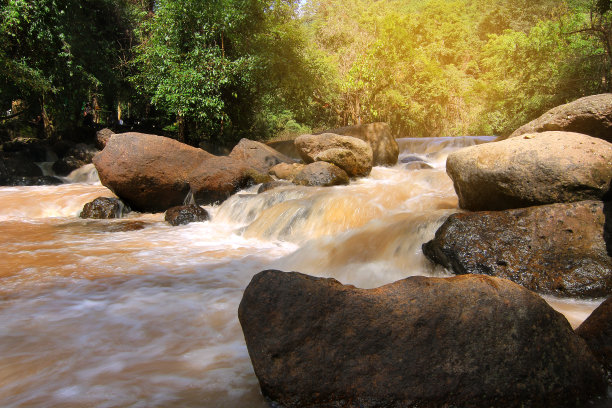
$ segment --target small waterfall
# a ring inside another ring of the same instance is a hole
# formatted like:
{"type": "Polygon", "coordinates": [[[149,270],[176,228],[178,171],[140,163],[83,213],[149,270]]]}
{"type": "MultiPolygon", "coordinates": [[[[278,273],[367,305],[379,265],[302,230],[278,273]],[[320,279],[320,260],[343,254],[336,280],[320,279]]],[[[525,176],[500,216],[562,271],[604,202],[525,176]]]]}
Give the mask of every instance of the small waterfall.
{"type": "Polygon", "coordinates": [[[71,172],[68,176],[64,177],[64,180],[69,183],[78,183],[99,184],[100,181],[97,170],[94,165],[90,163],[79,168],[71,172]]]}

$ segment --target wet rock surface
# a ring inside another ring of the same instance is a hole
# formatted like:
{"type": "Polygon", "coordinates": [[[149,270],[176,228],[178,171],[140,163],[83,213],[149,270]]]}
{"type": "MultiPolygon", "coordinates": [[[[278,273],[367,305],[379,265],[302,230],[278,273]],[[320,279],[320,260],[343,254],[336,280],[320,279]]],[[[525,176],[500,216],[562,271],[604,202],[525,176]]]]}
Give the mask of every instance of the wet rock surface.
{"type": "Polygon", "coordinates": [[[215,156],[201,149],[189,146],[165,137],[138,133],[115,134],[109,141],[105,149],[95,156],[93,161],[98,171],[101,182],[133,209],[146,212],[161,212],[173,206],[182,205],[190,193],[198,204],[204,205],[222,201],[240,189],[253,183],[253,176],[245,165],[230,157],[215,156]]]}
{"type": "Polygon", "coordinates": [[[350,126],[329,130],[323,133],[331,133],[335,134],[355,137],[365,141],[369,144],[373,152],[373,166],[392,166],[397,163],[399,154],[399,147],[395,139],[392,135],[388,124],[381,122],[367,124],[350,126]]]}
{"type": "Polygon", "coordinates": [[[308,186],[325,186],[344,185],[349,184],[349,178],[346,172],[333,164],[326,162],[317,162],[306,165],[294,178],[293,181],[294,184],[308,186]]]}
{"type": "Polygon", "coordinates": [[[295,407],[550,407],[573,407],[606,390],[601,368],[583,340],[573,332],[566,319],[535,294],[507,280],[475,275],[446,278],[411,277],[376,289],[365,290],[342,284],[333,279],[317,278],[293,272],[265,271],[256,275],[246,289],[239,308],[239,317],[253,366],[263,394],[274,406],[295,407]]]}
{"type": "Polygon", "coordinates": [[[612,142],[612,93],[603,94],[584,97],[570,103],[556,107],[548,111],[538,118],[522,126],[510,135],[510,138],[520,136],[524,134],[531,133],[549,131],[563,131],[581,133],[612,142]]]}
{"type": "Polygon", "coordinates": [[[126,214],[130,212],[130,209],[119,199],[112,197],[99,197],[85,204],[79,216],[82,218],[105,219],[121,218],[126,214]]]}
{"type": "Polygon", "coordinates": [[[561,296],[600,297],[612,294],[612,261],[609,250],[610,237],[605,231],[612,221],[609,206],[597,200],[565,204],[557,204],[510,210],[452,214],[437,231],[434,239],[423,245],[423,252],[431,260],[458,274],[481,274],[507,278],[533,291],[561,296]]]}
{"type": "Polygon", "coordinates": [[[576,329],[576,333],[586,341],[589,347],[602,364],[606,371],[608,383],[612,387],[612,297],[610,297],[605,301],[576,329]]]}
{"type": "Polygon", "coordinates": [[[562,202],[569,202],[603,198],[609,190],[612,177],[612,144],[602,140],[581,134],[565,132],[544,132],[466,148],[453,152],[448,156],[446,169],[453,182],[461,208],[474,211],[483,210],[499,210],[562,202]]]}
{"type": "Polygon", "coordinates": [[[372,150],[368,143],[360,139],[350,136],[342,136],[330,133],[325,133],[317,135],[302,135],[295,139],[295,145],[305,163],[312,163],[318,161],[322,161],[334,164],[346,172],[349,177],[366,177],[371,171],[373,163],[372,150]]]}
{"type": "Polygon", "coordinates": [[[33,176],[29,177],[25,176],[11,176],[4,178],[0,178],[0,185],[13,186],[32,186],[53,185],[57,185],[65,183],[62,179],[52,176],[33,176]]]}
{"type": "Polygon", "coordinates": [[[194,204],[189,204],[191,205],[178,206],[168,209],[165,214],[165,221],[174,226],[185,225],[194,222],[203,222],[210,219],[209,213],[203,208],[194,204]]]}

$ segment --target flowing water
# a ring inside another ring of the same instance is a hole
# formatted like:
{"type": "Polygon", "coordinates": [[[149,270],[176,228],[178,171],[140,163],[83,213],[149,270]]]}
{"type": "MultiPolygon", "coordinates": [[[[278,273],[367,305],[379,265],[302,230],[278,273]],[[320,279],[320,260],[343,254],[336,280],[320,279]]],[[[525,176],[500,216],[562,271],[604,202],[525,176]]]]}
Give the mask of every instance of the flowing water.
{"type": "MultiPolygon", "coordinates": [[[[492,140],[485,137],[400,139],[400,161],[426,161],[431,169],[410,170],[405,162],[391,168],[374,167],[371,176],[346,186],[326,188],[283,187],[257,195],[254,189],[241,192],[218,207],[208,207],[213,221],[172,228],[163,221],[163,214],[133,214],[121,220],[84,220],[77,217],[84,204],[99,196],[113,195],[96,181],[95,168],[86,167],[68,176],[72,183],[58,186],[0,187],[0,407],[266,407],[250,362],[236,314],[243,290],[257,271],[273,268],[330,277],[361,287],[374,287],[413,275],[446,276],[447,272],[430,264],[421,254],[421,245],[432,237],[447,215],[457,211],[457,197],[443,167],[447,154],[456,148],[492,140]]],[[[547,298],[576,327],[602,300],[581,301],[547,298]]]]}

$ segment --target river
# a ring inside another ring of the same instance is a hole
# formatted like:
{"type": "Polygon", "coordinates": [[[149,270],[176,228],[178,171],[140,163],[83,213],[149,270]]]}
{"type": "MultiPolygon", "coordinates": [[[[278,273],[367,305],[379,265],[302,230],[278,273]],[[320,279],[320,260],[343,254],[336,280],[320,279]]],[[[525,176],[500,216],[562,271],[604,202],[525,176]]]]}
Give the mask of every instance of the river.
{"type": "MultiPolygon", "coordinates": [[[[256,188],[241,192],[217,207],[207,207],[213,220],[174,228],[163,221],[163,214],[132,214],[120,220],[84,220],[77,217],[84,204],[100,196],[113,196],[100,184],[91,165],[70,175],[71,183],[58,186],[0,187],[0,362],[0,407],[266,407],[250,362],[236,313],[243,291],[255,273],[271,268],[330,277],[368,289],[414,275],[447,276],[445,269],[431,265],[421,253],[421,244],[431,239],[447,215],[457,211],[457,198],[444,168],[448,152],[464,146],[491,141],[486,136],[426,139],[400,139],[400,160],[423,159],[433,168],[411,170],[402,162],[392,168],[375,167],[371,175],[348,186],[324,188],[283,187],[256,195],[256,188]]],[[[581,323],[602,300],[546,299],[575,326],[581,323]]]]}

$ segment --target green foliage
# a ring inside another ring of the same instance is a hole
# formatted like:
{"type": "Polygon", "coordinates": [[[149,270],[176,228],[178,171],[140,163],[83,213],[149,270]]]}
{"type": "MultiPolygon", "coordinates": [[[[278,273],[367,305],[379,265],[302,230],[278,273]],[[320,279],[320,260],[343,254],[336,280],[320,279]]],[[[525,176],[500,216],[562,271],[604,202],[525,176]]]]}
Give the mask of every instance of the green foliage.
{"type": "Polygon", "coordinates": [[[262,111],[299,104],[290,90],[299,88],[295,86],[304,67],[299,51],[302,41],[298,27],[292,19],[296,7],[293,1],[253,0],[220,0],[203,2],[198,0],[160,0],[156,4],[154,17],[143,24],[140,31],[141,41],[134,64],[138,73],[132,78],[139,90],[149,96],[156,107],[187,121],[192,142],[201,139],[218,143],[226,143],[244,136],[255,138],[264,136],[269,126],[262,111]],[[297,76],[291,69],[297,70],[297,76]]]}
{"type": "Polygon", "coordinates": [[[120,63],[120,53],[127,43],[131,21],[128,4],[122,0],[7,0],[0,11],[0,101],[4,107],[14,100],[23,100],[30,108],[39,107],[32,113],[53,116],[58,123],[66,125],[77,121],[83,102],[89,100],[93,94],[104,95],[113,94],[120,83],[120,73],[115,69],[120,63]]]}

